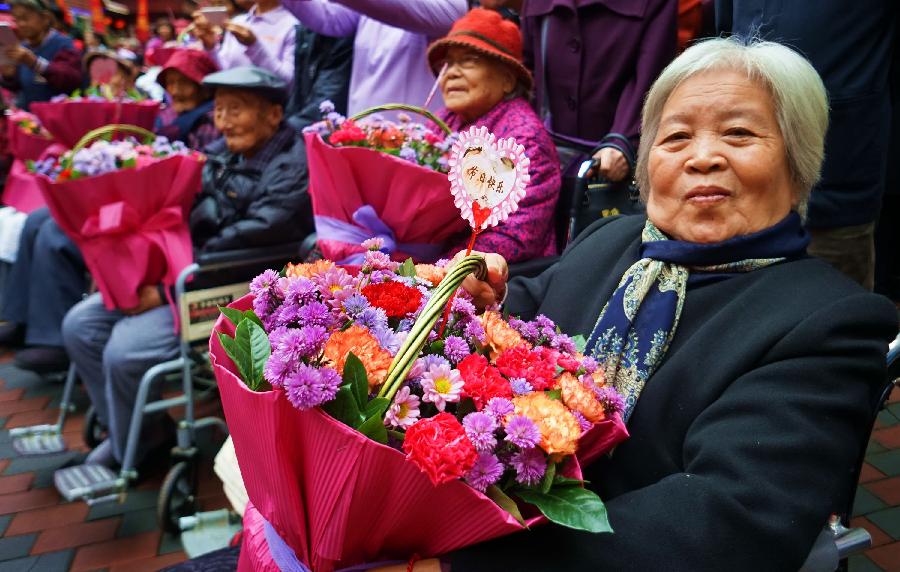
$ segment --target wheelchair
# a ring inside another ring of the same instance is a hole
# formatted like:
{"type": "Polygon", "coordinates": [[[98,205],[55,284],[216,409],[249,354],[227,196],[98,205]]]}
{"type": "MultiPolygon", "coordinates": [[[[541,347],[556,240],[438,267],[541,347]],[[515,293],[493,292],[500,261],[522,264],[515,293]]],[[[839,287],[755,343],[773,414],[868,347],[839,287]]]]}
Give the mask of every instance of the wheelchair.
{"type": "MultiPolygon", "coordinates": [[[[256,248],[205,254],[181,271],[175,285],[178,306],[180,343],[179,356],[151,367],[143,375],[138,388],[122,466],[118,472],[101,466],[81,465],[60,469],[54,475],[54,485],[67,501],[82,500],[91,505],[108,502],[124,502],[130,485],[139,478],[135,461],[144,415],[184,406],[184,417],[177,422],[176,444],[171,453],[173,463],[161,486],[157,510],[159,523],[166,531],[177,532],[178,518],[194,513],[199,455],[196,438],[198,431],[216,427],[227,435],[227,424],[218,417],[195,418],[195,404],[216,398],[217,386],[208,363],[207,342],[218,314],[218,306],[224,306],[249,292],[249,280],[265,269],[304,259],[315,243],[313,236],[301,242],[256,248]],[[180,395],[153,401],[147,400],[152,387],[167,381],[181,381],[180,395]]],[[[58,421],[54,424],[20,428],[11,431],[16,449],[26,454],[42,454],[65,451],[62,430],[67,415],[74,410],[72,398],[77,375],[73,366],[67,372],[58,421]]],[[[85,440],[88,445],[96,445],[102,437],[103,429],[89,410],[85,420],[85,440]]]]}

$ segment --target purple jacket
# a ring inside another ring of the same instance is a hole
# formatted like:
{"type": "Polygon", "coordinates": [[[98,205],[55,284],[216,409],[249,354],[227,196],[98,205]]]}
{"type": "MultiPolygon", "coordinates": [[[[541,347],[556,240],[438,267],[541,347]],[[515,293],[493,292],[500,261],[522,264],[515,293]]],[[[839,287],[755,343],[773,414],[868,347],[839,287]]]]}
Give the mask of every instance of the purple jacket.
{"type": "MultiPolygon", "coordinates": [[[[355,35],[348,110],[351,115],[373,106],[388,103],[405,103],[422,106],[435,80],[425,58],[428,43],[446,34],[455,20],[465,14],[467,5],[465,0],[284,0],[284,6],[296,16],[304,26],[320,34],[337,37],[355,35]]],[[[438,109],[439,105],[431,104],[431,109],[438,109]]]]}
{"type": "MultiPolygon", "coordinates": [[[[537,115],[524,98],[502,101],[486,114],[472,123],[465,124],[456,114],[445,109],[438,114],[455,131],[462,131],[473,125],[486,127],[498,138],[514,137],[519,144],[523,145],[530,160],[530,180],[526,196],[519,202],[519,209],[504,222],[479,234],[475,243],[475,250],[500,253],[510,263],[556,254],[554,213],[560,190],[561,181],[559,161],[555,147],[537,115]]],[[[459,238],[458,243],[446,253],[450,257],[466,247],[470,234],[459,238]]],[[[438,131],[435,125],[432,130],[438,131]]]]}
{"type": "Polygon", "coordinates": [[[551,119],[547,125],[554,134],[574,139],[585,147],[610,146],[620,148],[632,159],[637,148],[642,102],[652,83],[663,69],[675,57],[677,34],[677,0],[526,0],[522,14],[522,22],[526,65],[535,71],[536,105],[541,110],[548,102],[551,119]],[[546,51],[542,52],[542,35],[546,36],[546,51]]]}

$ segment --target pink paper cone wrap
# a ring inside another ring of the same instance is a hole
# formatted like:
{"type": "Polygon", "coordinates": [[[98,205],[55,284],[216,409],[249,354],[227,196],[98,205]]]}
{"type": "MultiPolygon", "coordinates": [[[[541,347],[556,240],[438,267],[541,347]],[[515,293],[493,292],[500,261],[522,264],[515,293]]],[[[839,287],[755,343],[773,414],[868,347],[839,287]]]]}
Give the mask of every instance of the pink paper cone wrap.
{"type": "MultiPolygon", "coordinates": [[[[522,526],[491,500],[460,480],[436,486],[398,451],[373,441],[317,409],[302,412],[293,408],[280,391],[253,392],[243,383],[218,338],[217,331],[233,336],[235,326],[220,316],[210,340],[210,357],[219,387],[225,413],[250,501],[299,558],[316,572],[326,572],[360,563],[409,558],[414,553],[427,558],[523,530],[522,526]]],[[[230,305],[242,311],[253,305],[249,295],[230,305]]],[[[575,461],[566,474],[580,479],[581,472],[575,461]]],[[[543,517],[528,519],[529,527],[544,522],[543,517]]],[[[248,561],[240,570],[257,570],[248,561]]]]}
{"type": "Polygon", "coordinates": [[[134,125],[152,131],[159,111],[159,104],[155,102],[60,101],[62,102],[45,102],[31,104],[30,109],[40,120],[42,125],[60,142],[68,147],[74,147],[83,136],[94,129],[112,124],[125,124],[134,125]]]}
{"type": "Polygon", "coordinates": [[[26,132],[13,121],[9,121],[8,128],[8,139],[9,151],[15,158],[23,161],[36,160],[40,158],[48,148],[55,144],[54,140],[43,137],[26,132]]]}
{"type": "MultiPolygon", "coordinates": [[[[309,189],[314,214],[317,218],[326,217],[349,224],[354,224],[353,215],[363,206],[370,205],[377,215],[393,232],[396,244],[435,245],[435,252],[442,253],[443,247],[451,237],[465,232],[467,227],[454,204],[446,175],[375,150],[357,147],[334,147],[325,143],[318,134],[307,133],[305,136],[310,180],[309,189]]],[[[326,259],[341,261],[363,251],[357,241],[323,239],[324,233],[320,233],[318,243],[326,259]]],[[[410,254],[418,262],[430,262],[440,256],[433,256],[430,260],[418,259],[414,252],[404,252],[401,248],[391,254],[395,260],[405,260],[410,254]]]]}
{"type": "MultiPolygon", "coordinates": [[[[29,171],[25,163],[27,159],[16,157],[12,164],[5,183],[2,198],[2,204],[13,207],[22,212],[30,213],[39,208],[47,206],[41,190],[42,185],[35,174],[29,171]]],[[[58,156],[64,153],[66,149],[61,145],[48,140],[28,135],[33,139],[49,143],[35,159],[45,159],[58,156]]],[[[27,144],[35,144],[28,152],[35,152],[38,146],[34,140],[27,144]]],[[[19,143],[26,140],[22,139],[19,143]]]]}
{"type": "Polygon", "coordinates": [[[63,230],[78,246],[108,308],[130,309],[138,304],[138,288],[143,285],[174,284],[179,271],[192,262],[192,246],[187,220],[194,197],[200,189],[200,180],[203,162],[195,157],[173,156],[142,167],[125,169],[94,177],[55,183],[45,176],[38,176],[42,194],[54,218],[63,230]]]}

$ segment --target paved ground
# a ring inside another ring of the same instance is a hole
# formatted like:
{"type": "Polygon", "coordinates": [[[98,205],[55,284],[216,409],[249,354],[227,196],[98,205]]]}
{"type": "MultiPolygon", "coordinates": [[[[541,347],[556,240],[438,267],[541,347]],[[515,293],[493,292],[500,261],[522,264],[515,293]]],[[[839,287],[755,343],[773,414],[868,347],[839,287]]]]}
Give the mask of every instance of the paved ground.
{"type": "MultiPolygon", "coordinates": [[[[123,504],[107,504],[89,507],[83,502],[67,503],[59,496],[52,484],[53,471],[86,449],[80,437],[84,406],[65,423],[64,436],[73,452],[45,457],[18,458],[10,443],[8,428],[55,422],[62,383],[54,383],[15,368],[9,361],[11,356],[0,351],[0,491],[0,572],[106,570],[110,572],[130,572],[153,571],[185,559],[185,555],[177,538],[161,533],[156,524],[157,491],[169,467],[168,461],[162,463],[131,492],[123,504]]],[[[219,482],[212,472],[212,459],[206,459],[200,479],[199,497],[202,510],[212,510],[228,506],[219,482]]],[[[84,395],[79,387],[79,400],[84,403],[84,395]]]]}
{"type": "MultiPolygon", "coordinates": [[[[55,421],[62,385],[19,370],[10,363],[11,355],[0,350],[0,519],[0,572],[106,570],[110,572],[132,572],[153,571],[185,559],[179,540],[159,531],[156,522],[157,491],[169,466],[167,462],[162,464],[129,494],[124,503],[89,507],[83,502],[68,503],[59,497],[52,484],[52,471],[85,450],[81,434],[85,398],[79,387],[80,413],[72,415],[65,425],[64,436],[74,452],[46,457],[18,458],[10,443],[8,428],[55,421]]],[[[874,536],[874,547],[865,554],[851,559],[850,570],[854,572],[900,571],[900,391],[895,391],[888,408],[880,414],[868,451],[857,496],[854,525],[866,527],[874,536]]],[[[211,459],[207,458],[201,476],[199,496],[202,510],[212,510],[228,506],[219,482],[211,470],[211,459]]]]}

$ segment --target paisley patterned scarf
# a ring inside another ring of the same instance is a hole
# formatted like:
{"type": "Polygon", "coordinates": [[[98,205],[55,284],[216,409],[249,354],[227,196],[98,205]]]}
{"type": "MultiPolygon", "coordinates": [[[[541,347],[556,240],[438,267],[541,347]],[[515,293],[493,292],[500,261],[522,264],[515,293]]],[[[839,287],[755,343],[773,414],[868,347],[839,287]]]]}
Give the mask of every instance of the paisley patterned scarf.
{"type": "Polygon", "coordinates": [[[587,352],[596,358],[604,370],[607,379],[626,399],[624,417],[627,421],[646,382],[661,363],[676,331],[689,283],[726,278],[804,256],[809,240],[798,214],[792,212],[779,223],[759,232],[734,238],[718,243],[704,244],[670,240],[648,220],[642,232],[640,259],[628,268],[600,315],[587,344],[587,352]]]}

